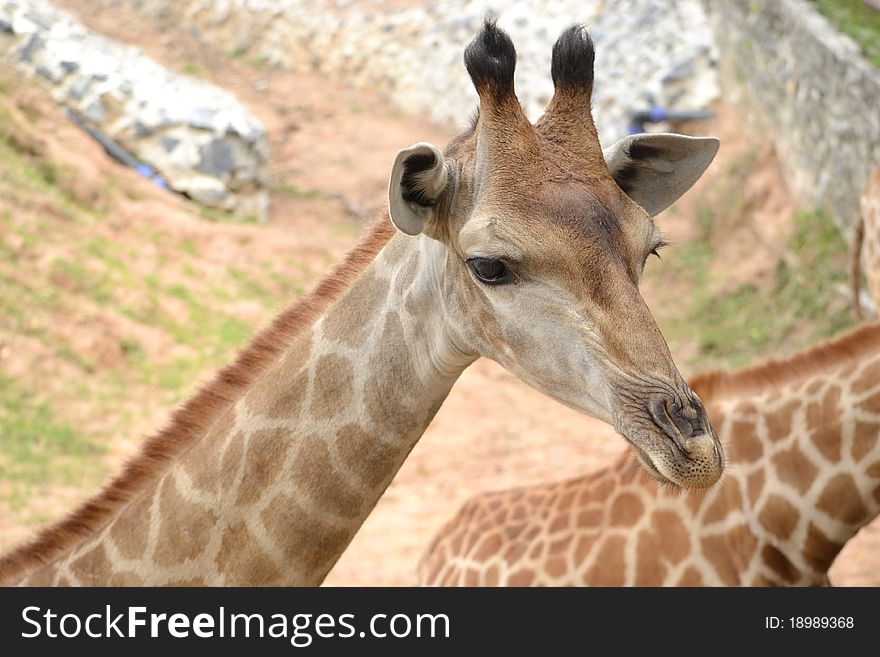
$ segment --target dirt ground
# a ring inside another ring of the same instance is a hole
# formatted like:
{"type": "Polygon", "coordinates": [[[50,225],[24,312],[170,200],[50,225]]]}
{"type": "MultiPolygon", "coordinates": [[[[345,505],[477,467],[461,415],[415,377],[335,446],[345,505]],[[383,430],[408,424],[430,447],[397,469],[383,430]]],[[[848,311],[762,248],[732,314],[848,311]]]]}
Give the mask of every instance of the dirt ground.
{"type": "MultiPolygon", "coordinates": [[[[58,127],[66,150],[80,150],[93,167],[114,171],[113,175],[138,189],[138,199],[120,201],[111,230],[114,241],[126,242],[129,222],[155,222],[162,231],[181,233],[198,240],[208,263],[247,259],[254,253],[298,263],[306,287],[354,242],[363,219],[383,203],[390,161],[398,148],[423,140],[443,145],[453,133],[399,112],[368,91],[351,89],[327,79],[257,68],[219,55],[171,26],[155,23],[120,7],[99,14],[92,11],[89,0],[65,0],[59,3],[93,29],[137,46],[171,68],[196,67],[204,77],[236,94],[265,125],[270,135],[272,178],[322,196],[273,194],[269,226],[242,226],[204,222],[184,203],[121,171],[74,129],[58,127]]],[[[327,580],[328,585],[413,585],[417,560],[434,532],[468,496],[481,491],[576,475],[604,466],[625,448],[609,426],[563,407],[524,385],[492,362],[481,360],[464,373],[436,418],[327,580]]],[[[741,248],[754,256],[729,258],[744,263],[734,276],[761,277],[762,257],[750,244],[777,244],[784,229],[774,217],[787,216],[791,201],[781,193],[772,155],[764,154],[766,165],[756,186],[754,207],[762,220],[746,231],[751,237],[741,248]]],[[[847,546],[831,573],[834,584],[876,586],[880,529],[876,524],[847,546]]],[[[128,403],[141,405],[124,437],[117,439],[105,459],[113,467],[136,450],[141,435],[161,425],[169,408],[164,399],[143,391],[128,403]]],[[[56,487],[30,503],[49,519],[63,513],[89,492],[72,487],[56,487]]],[[[13,374],[39,363],[48,379],[63,365],[46,361],[48,355],[22,341],[17,343],[18,364],[2,363],[13,374]]],[[[0,550],[34,531],[15,511],[0,508],[0,550]]],[[[676,241],[686,238],[696,221],[694,208],[686,203],[661,227],[676,241]]],[[[735,145],[737,118],[724,113],[715,127],[735,145]]],[[[243,307],[241,315],[256,325],[268,321],[270,315],[259,308],[243,307]]],[[[73,339],[88,342],[89,325],[72,332],[73,339]]],[[[646,299],[652,304],[651,280],[646,281],[646,299]]],[[[724,150],[715,170],[723,170],[724,150]]],[[[677,345],[685,356],[690,345],[677,345]]],[[[674,247],[664,257],[675,258],[674,247]]]]}

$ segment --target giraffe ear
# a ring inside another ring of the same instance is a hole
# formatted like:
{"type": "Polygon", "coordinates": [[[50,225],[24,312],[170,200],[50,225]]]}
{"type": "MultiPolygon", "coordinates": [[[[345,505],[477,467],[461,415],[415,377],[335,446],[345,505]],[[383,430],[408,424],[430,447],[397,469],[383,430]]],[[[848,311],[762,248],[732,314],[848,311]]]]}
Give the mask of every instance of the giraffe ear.
{"type": "Polygon", "coordinates": [[[424,229],[426,224],[435,214],[434,206],[447,185],[448,175],[443,154],[434,146],[424,142],[420,142],[398,152],[393,165],[389,187],[389,212],[392,223],[402,232],[412,235],[420,234],[424,229]]]}
{"type": "Polygon", "coordinates": [[[668,133],[648,133],[627,136],[602,152],[612,175],[622,190],[634,201],[640,205],[653,217],[673,203],[696,182],[712,161],[719,147],[719,140],[714,137],[693,137],[668,133]]]}

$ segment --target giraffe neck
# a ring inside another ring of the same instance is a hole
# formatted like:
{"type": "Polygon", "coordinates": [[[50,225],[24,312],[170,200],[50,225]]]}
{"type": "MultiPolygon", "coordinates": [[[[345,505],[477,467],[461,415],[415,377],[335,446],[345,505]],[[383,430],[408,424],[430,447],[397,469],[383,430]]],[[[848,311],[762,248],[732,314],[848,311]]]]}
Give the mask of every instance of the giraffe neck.
{"type": "Polygon", "coordinates": [[[880,350],[876,350],[808,378],[764,390],[759,394],[720,403],[725,435],[731,436],[733,475],[739,480],[741,495],[736,495],[761,542],[772,546],[763,557],[782,579],[821,580],[845,543],[880,513],[880,350]]]}
{"type": "Polygon", "coordinates": [[[475,357],[460,350],[443,315],[438,284],[444,250],[429,238],[395,236],[338,302],[292,343],[283,356],[260,376],[237,403],[153,485],[135,497],[107,526],[25,580],[29,584],[267,584],[308,585],[320,583],[353,537],[444,400],[457,377],[475,357]]]}

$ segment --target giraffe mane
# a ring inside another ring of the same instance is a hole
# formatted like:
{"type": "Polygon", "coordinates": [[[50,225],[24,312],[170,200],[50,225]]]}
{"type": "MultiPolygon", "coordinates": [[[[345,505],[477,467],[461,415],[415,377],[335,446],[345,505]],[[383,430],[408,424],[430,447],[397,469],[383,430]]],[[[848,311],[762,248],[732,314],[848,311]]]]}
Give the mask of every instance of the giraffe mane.
{"type": "Polygon", "coordinates": [[[323,312],[344,293],[390,239],[395,231],[385,212],[372,223],[365,235],[328,274],[317,283],[309,295],[294,303],[278,314],[270,325],[257,333],[232,362],[224,367],[190,399],[175,410],[165,428],[147,438],[136,456],[94,496],[65,517],[43,529],[36,536],[0,558],[0,583],[31,568],[46,563],[76,541],[85,537],[108,522],[116,511],[161,474],[173,460],[194,444],[244,393],[260,374],[271,364],[278,359],[295,338],[314,323],[323,312]]]}
{"type": "Polygon", "coordinates": [[[706,372],[691,378],[688,383],[692,389],[704,402],[737,394],[761,389],[767,386],[782,385],[818,373],[843,362],[856,359],[866,352],[880,349],[880,323],[871,323],[854,329],[840,336],[804,350],[784,359],[769,359],[758,364],[734,371],[718,370],[706,372]]]}

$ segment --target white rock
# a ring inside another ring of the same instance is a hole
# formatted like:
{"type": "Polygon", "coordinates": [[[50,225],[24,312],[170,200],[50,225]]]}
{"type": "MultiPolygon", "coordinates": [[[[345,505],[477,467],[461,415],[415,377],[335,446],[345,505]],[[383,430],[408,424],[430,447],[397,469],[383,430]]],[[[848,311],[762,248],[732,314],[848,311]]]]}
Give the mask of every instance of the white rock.
{"type": "Polygon", "coordinates": [[[11,25],[12,38],[0,38],[0,49],[5,49],[19,67],[50,82],[53,97],[141,160],[155,168],[173,189],[205,203],[244,214],[264,214],[268,203],[264,180],[267,157],[266,132],[260,123],[230,94],[206,82],[169,71],[134,48],[116,43],[89,31],[71,17],[43,0],[4,0],[1,17],[11,25]]]}

